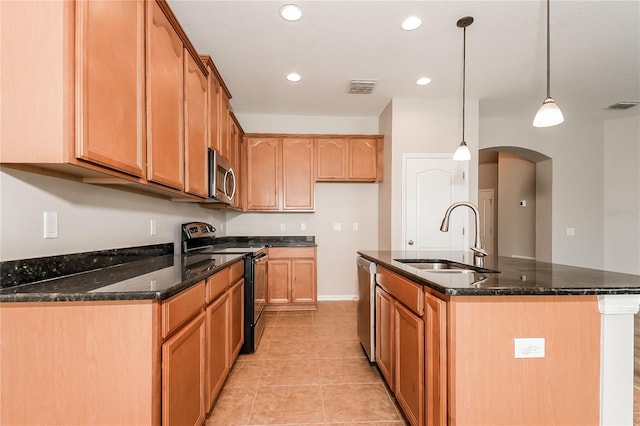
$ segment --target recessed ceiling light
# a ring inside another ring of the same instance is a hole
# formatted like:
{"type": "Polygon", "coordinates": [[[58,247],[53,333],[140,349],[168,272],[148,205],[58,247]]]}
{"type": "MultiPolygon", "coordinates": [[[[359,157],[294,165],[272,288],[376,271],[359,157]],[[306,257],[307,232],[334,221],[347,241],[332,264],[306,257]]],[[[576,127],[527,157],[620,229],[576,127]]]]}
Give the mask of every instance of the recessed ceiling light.
{"type": "Polygon", "coordinates": [[[408,31],[416,30],[418,28],[422,25],[422,20],[419,18],[414,16],[410,16],[403,21],[402,25],[402,29],[408,31]]]}
{"type": "Polygon", "coordinates": [[[290,81],[293,82],[297,82],[301,80],[301,76],[299,74],[295,73],[289,73],[286,78],[290,81]]]}
{"type": "Polygon", "coordinates": [[[427,77],[420,77],[416,82],[417,85],[423,86],[429,84],[431,81],[431,79],[427,77]]]}
{"type": "Polygon", "coordinates": [[[280,8],[280,13],[283,19],[290,21],[295,21],[299,20],[302,16],[302,12],[299,6],[292,4],[286,4],[280,8]]]}

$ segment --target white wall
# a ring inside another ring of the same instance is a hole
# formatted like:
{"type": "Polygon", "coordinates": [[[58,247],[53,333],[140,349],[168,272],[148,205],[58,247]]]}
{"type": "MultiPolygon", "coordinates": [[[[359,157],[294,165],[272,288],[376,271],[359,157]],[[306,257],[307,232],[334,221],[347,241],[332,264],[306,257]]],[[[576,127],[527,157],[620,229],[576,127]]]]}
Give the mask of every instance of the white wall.
{"type": "MultiPolygon", "coordinates": [[[[391,158],[388,158],[385,150],[385,180],[389,171],[391,182],[390,199],[391,213],[386,223],[381,223],[381,227],[389,227],[391,231],[391,249],[402,250],[402,153],[453,153],[462,140],[462,122],[460,101],[447,99],[437,100],[394,98],[391,105],[391,113],[387,112],[383,114],[385,132],[391,132],[391,158]],[[391,125],[386,124],[390,117],[391,125]]],[[[469,201],[477,204],[478,146],[478,100],[466,100],[465,138],[473,157],[469,165],[469,201]]],[[[385,139],[389,136],[385,133],[385,139]]]]}
{"type": "MultiPolygon", "coordinates": [[[[318,246],[318,300],[342,299],[347,300],[357,296],[357,275],[355,263],[357,250],[378,249],[378,184],[356,183],[318,183],[316,187],[316,213],[227,213],[227,235],[315,235],[318,246]],[[333,223],[341,223],[342,231],[333,231],[333,223]],[[301,222],[307,226],[305,232],[300,229],[301,222]],[[358,231],[353,231],[353,223],[358,223],[358,231]],[[280,224],[285,224],[285,231],[280,231],[280,224]]],[[[238,118],[245,132],[250,133],[352,134],[378,134],[378,118],[358,117],[357,118],[301,116],[238,114],[238,118]]]]}
{"type": "Polygon", "coordinates": [[[567,118],[564,124],[548,128],[533,128],[528,117],[519,119],[493,118],[483,118],[480,122],[479,141],[481,149],[502,146],[518,146],[542,153],[553,159],[552,261],[556,263],[595,268],[603,268],[603,221],[602,214],[604,185],[603,180],[603,122],[567,118]],[[575,228],[575,237],[567,236],[566,231],[570,227],[575,228]]]}
{"type": "Polygon", "coordinates": [[[171,202],[156,198],[88,184],[3,168],[0,172],[0,257],[1,261],[75,253],[89,251],[174,242],[176,252],[180,253],[180,224],[188,221],[199,220],[210,222],[217,226],[225,220],[224,213],[201,208],[197,205],[171,202]],[[43,211],[54,211],[58,213],[58,239],[43,239],[43,211]],[[156,220],[157,235],[150,236],[150,219],[156,220]]]}
{"type": "Polygon", "coordinates": [[[604,268],[613,271],[640,274],[640,115],[618,119],[608,120],[604,123],[604,147],[603,151],[604,169],[604,268]]]}
{"type": "Polygon", "coordinates": [[[535,258],[536,254],[536,164],[518,156],[501,152],[499,156],[498,167],[498,177],[499,181],[497,209],[498,217],[498,256],[515,256],[535,258]],[[519,205],[522,200],[526,202],[525,206],[519,205]]]}

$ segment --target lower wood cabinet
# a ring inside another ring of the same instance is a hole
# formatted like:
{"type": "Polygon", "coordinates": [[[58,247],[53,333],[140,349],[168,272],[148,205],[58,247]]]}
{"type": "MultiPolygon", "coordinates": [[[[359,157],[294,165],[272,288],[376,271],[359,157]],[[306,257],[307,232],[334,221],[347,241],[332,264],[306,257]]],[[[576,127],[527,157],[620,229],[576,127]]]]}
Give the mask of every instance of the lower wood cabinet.
{"type": "Polygon", "coordinates": [[[206,308],[206,345],[207,349],[206,364],[206,407],[209,409],[218,395],[227,376],[231,365],[229,348],[230,310],[229,296],[228,292],[224,292],[221,296],[206,308]]]}
{"type": "Polygon", "coordinates": [[[422,287],[381,267],[378,267],[376,294],[376,314],[375,319],[376,341],[376,362],[389,387],[410,424],[415,426],[447,425],[446,399],[446,311],[446,302],[424,292],[422,287]]]}
{"type": "Polygon", "coordinates": [[[272,310],[301,309],[317,309],[317,260],[315,247],[295,248],[278,247],[268,249],[269,257],[267,269],[267,309],[272,310]]]}
{"type": "Polygon", "coordinates": [[[206,323],[206,394],[205,403],[206,413],[210,410],[220,392],[225,381],[244,343],[244,281],[243,277],[244,261],[240,261],[206,279],[206,299],[208,303],[205,311],[206,323]]]}
{"type": "Polygon", "coordinates": [[[395,316],[394,311],[395,307],[394,300],[390,295],[379,287],[376,287],[376,318],[375,322],[376,342],[376,361],[379,369],[393,392],[395,382],[393,374],[394,372],[394,352],[393,348],[394,344],[394,324],[395,316]]]}
{"type": "Polygon", "coordinates": [[[198,316],[165,342],[162,347],[162,425],[201,425],[205,419],[205,403],[204,399],[205,369],[205,315],[202,311],[198,316]]]}
{"type": "Polygon", "coordinates": [[[230,363],[233,364],[237,358],[244,342],[244,279],[240,279],[229,289],[230,309],[230,313],[229,317],[230,325],[229,324],[230,336],[229,351],[230,363]]]}
{"type": "Polygon", "coordinates": [[[424,351],[424,321],[401,304],[396,301],[394,312],[394,345],[395,359],[394,378],[395,382],[394,387],[395,396],[410,423],[414,425],[424,425],[424,384],[425,380],[424,371],[425,362],[424,351]]]}

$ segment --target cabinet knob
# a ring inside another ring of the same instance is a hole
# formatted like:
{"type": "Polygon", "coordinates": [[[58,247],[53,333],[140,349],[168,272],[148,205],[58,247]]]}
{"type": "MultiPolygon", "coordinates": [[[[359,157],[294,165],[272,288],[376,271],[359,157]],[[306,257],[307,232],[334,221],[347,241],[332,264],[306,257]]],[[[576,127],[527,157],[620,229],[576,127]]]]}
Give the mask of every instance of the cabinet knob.
{"type": "Polygon", "coordinates": [[[414,241],[413,240],[409,240],[408,243],[408,245],[413,245],[414,243],[414,241]]]}

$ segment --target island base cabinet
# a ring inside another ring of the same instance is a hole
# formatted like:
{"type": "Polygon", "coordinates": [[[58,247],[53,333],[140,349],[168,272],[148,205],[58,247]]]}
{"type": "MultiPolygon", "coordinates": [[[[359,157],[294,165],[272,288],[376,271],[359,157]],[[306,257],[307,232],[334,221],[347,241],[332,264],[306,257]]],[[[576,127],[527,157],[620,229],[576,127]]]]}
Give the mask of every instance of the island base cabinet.
{"type": "Polygon", "coordinates": [[[200,425],[204,423],[205,415],[204,387],[205,381],[205,313],[201,312],[194,320],[165,342],[162,348],[163,365],[162,378],[162,422],[163,426],[178,425],[200,425]]]}
{"type": "Polygon", "coordinates": [[[375,348],[376,354],[376,362],[379,369],[393,393],[395,383],[393,374],[394,370],[394,352],[393,348],[394,336],[394,301],[392,297],[379,287],[376,287],[376,306],[375,310],[376,316],[375,322],[376,344],[375,348]]]}
{"type": "Polygon", "coordinates": [[[452,298],[447,307],[449,321],[449,425],[496,425],[500,424],[539,425],[599,425],[600,371],[600,343],[601,317],[596,296],[486,296],[452,298]],[[544,358],[514,358],[514,338],[545,338],[544,358]]]}
{"type": "Polygon", "coordinates": [[[424,425],[424,368],[425,364],[424,349],[424,322],[401,304],[395,301],[394,318],[395,334],[394,338],[395,354],[395,368],[394,375],[395,379],[394,392],[397,399],[411,425],[424,425]]]}
{"type": "Polygon", "coordinates": [[[447,425],[447,307],[447,303],[443,300],[425,292],[425,313],[423,317],[425,331],[424,348],[425,358],[425,425],[430,426],[447,425]]]}

